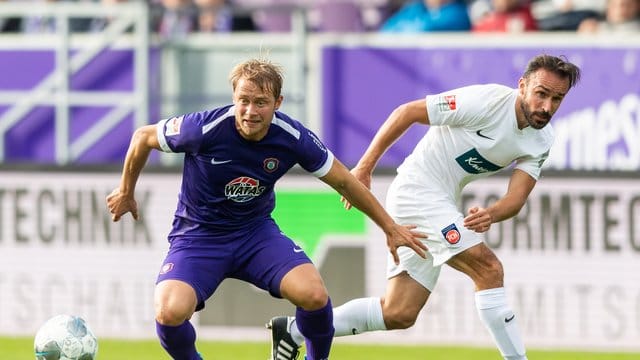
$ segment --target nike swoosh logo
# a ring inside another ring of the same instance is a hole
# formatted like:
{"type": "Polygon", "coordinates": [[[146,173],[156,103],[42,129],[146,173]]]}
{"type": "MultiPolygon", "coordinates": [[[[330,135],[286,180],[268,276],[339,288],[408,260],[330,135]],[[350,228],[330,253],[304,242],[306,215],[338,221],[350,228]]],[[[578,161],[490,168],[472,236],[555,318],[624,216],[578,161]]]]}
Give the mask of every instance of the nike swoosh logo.
{"type": "Polygon", "coordinates": [[[233,160],[225,160],[219,161],[214,158],[211,159],[211,164],[214,165],[218,165],[228,163],[232,161],[233,160]]]}
{"type": "Polygon", "coordinates": [[[505,323],[510,323],[508,322],[512,321],[515,317],[514,313],[511,317],[507,318],[504,319],[505,323]]]}
{"type": "Polygon", "coordinates": [[[305,251],[302,248],[298,247],[294,247],[293,250],[295,253],[299,253],[305,251]]]}
{"type": "Polygon", "coordinates": [[[484,138],[491,140],[495,140],[492,138],[482,134],[481,131],[483,130],[479,130],[475,132],[477,133],[476,134],[481,137],[484,138]]]}

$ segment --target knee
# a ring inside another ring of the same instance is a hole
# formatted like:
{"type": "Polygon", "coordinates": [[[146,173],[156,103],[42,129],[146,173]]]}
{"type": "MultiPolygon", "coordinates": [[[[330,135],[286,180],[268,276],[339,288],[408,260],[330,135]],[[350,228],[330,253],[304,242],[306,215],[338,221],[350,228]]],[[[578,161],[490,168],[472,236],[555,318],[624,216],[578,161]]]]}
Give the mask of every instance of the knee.
{"type": "Polygon", "coordinates": [[[155,310],[155,317],[156,321],[162,325],[171,326],[177,326],[188,320],[189,316],[186,312],[166,305],[158,304],[155,310]]]}
{"type": "Polygon", "coordinates": [[[504,272],[503,267],[500,261],[496,257],[491,259],[487,259],[488,261],[483,262],[483,266],[477,274],[476,284],[480,288],[490,288],[499,287],[503,286],[504,272]]]}
{"type": "Polygon", "coordinates": [[[188,320],[195,311],[197,299],[194,289],[189,285],[183,282],[174,280],[167,280],[157,284],[154,296],[155,320],[162,325],[173,326],[177,326],[188,320]]]}
{"type": "Polygon", "coordinates": [[[297,305],[305,310],[312,311],[321,309],[326,306],[329,298],[327,290],[324,286],[315,286],[305,290],[301,302],[297,305]]]}
{"type": "Polygon", "coordinates": [[[190,319],[194,311],[194,307],[188,306],[187,303],[167,300],[168,301],[163,301],[163,299],[156,299],[155,304],[155,319],[159,324],[169,326],[178,326],[190,319]]]}
{"type": "Polygon", "coordinates": [[[321,309],[326,306],[329,299],[328,292],[320,275],[312,264],[303,264],[289,271],[283,278],[280,283],[280,295],[295,305],[307,311],[312,311],[321,309]]]}
{"type": "Polygon", "coordinates": [[[504,272],[502,264],[498,258],[494,258],[487,262],[484,268],[484,273],[487,278],[496,281],[496,280],[502,282],[504,276],[504,272]]]}
{"type": "Polygon", "coordinates": [[[412,327],[415,323],[417,319],[418,314],[405,308],[399,308],[398,307],[391,309],[387,309],[383,308],[383,316],[385,324],[388,330],[402,329],[406,329],[412,327]]]}

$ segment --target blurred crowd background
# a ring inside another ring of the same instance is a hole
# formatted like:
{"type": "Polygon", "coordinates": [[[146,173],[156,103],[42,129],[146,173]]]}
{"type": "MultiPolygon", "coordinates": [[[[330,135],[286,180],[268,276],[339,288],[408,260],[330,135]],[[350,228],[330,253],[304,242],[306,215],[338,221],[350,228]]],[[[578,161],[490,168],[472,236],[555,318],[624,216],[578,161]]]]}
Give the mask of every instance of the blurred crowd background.
{"type": "MultiPolygon", "coordinates": [[[[171,39],[199,32],[286,32],[291,30],[292,12],[304,9],[309,32],[379,32],[402,33],[439,32],[502,32],[509,33],[547,31],[566,31],[584,33],[640,33],[640,0],[314,0],[86,0],[0,0],[1,1],[31,3],[35,6],[53,2],[98,2],[109,3],[135,1],[144,1],[150,8],[150,30],[163,38],[171,39]]],[[[0,12],[0,31],[7,33],[43,33],[55,31],[55,19],[35,16],[20,18],[3,16],[0,12]]],[[[72,32],[89,32],[102,30],[109,22],[109,18],[77,18],[70,23],[72,32]]]]}

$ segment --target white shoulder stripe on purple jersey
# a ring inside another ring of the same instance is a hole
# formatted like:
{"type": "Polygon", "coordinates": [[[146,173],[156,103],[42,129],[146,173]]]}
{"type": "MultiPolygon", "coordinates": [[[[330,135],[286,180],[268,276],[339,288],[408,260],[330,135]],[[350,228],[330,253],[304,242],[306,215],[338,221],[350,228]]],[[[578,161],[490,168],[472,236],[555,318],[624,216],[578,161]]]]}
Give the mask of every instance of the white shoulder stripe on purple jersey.
{"type": "Polygon", "coordinates": [[[278,118],[277,118],[274,113],[273,121],[272,119],[272,124],[277,126],[281,128],[288,133],[295,137],[296,141],[300,139],[300,132],[296,129],[286,122],[278,118]]]}
{"type": "Polygon", "coordinates": [[[163,119],[157,123],[156,128],[157,135],[158,141],[162,151],[165,152],[171,153],[173,152],[169,146],[167,142],[165,137],[164,130],[166,123],[169,119],[163,119]]]}
{"type": "Polygon", "coordinates": [[[228,111],[215,119],[210,123],[202,127],[202,134],[205,134],[211,130],[215,127],[222,121],[229,117],[234,115],[235,107],[236,106],[232,106],[227,110],[228,111]]]}
{"type": "Polygon", "coordinates": [[[330,170],[333,164],[334,159],[334,155],[331,151],[327,149],[327,158],[324,164],[317,170],[311,174],[319,178],[325,176],[330,170]]]}

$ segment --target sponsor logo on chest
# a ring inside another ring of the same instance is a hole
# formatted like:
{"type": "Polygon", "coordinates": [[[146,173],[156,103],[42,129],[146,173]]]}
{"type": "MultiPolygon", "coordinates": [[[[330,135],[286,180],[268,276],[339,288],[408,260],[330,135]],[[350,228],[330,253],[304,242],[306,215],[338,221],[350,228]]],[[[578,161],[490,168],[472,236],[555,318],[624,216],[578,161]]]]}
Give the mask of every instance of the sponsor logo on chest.
{"type": "Polygon", "coordinates": [[[232,180],[225,185],[225,196],[230,200],[241,203],[249,201],[261,195],[265,191],[265,186],[260,186],[259,180],[248,177],[239,177],[232,180]]]}
{"type": "Polygon", "coordinates": [[[456,158],[456,162],[468,173],[473,174],[477,174],[491,172],[499,171],[502,167],[491,162],[485,158],[474,148],[461,155],[456,158]]]}

